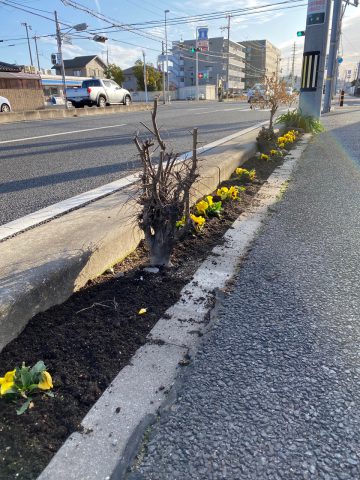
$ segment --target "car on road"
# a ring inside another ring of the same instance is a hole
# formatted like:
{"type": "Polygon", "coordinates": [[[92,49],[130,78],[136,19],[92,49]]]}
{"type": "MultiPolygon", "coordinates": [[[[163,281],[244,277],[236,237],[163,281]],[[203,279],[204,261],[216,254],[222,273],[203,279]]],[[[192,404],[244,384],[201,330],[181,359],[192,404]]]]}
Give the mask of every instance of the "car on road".
{"type": "Polygon", "coordinates": [[[11,111],[11,106],[10,102],[7,98],[0,96],[0,112],[2,112],[6,113],[11,111]]]}
{"type": "Polygon", "coordinates": [[[130,105],[132,99],[129,91],[121,87],[114,81],[110,79],[102,79],[92,78],[94,79],[83,80],[81,88],[67,88],[65,91],[65,95],[68,101],[76,108],[83,108],[85,105],[103,107],[114,104],[119,104],[130,105]]]}

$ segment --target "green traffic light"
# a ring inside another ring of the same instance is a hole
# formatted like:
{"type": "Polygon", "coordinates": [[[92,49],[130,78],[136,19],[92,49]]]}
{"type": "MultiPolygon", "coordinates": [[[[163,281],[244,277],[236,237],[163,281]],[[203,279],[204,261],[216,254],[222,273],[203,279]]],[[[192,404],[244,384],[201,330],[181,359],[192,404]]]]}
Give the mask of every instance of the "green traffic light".
{"type": "Polygon", "coordinates": [[[196,48],[194,47],[192,47],[191,50],[192,53],[195,53],[196,52],[196,48]]]}
{"type": "Polygon", "coordinates": [[[300,37],[305,36],[305,31],[298,31],[297,33],[297,37],[300,37]]]}

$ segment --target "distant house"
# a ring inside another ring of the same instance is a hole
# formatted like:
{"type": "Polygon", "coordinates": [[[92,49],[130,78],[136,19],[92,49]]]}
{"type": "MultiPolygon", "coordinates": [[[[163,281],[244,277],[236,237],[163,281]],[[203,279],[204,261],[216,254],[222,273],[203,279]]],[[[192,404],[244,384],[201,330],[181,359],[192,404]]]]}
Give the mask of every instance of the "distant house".
{"type": "MultiPolygon", "coordinates": [[[[79,77],[96,77],[103,78],[105,77],[104,72],[107,66],[105,62],[97,55],[92,55],[88,56],[80,56],[73,59],[68,60],[64,60],[65,75],[79,77]]],[[[58,66],[54,66],[57,75],[61,75],[61,68],[58,66]]]]}
{"type": "Polygon", "coordinates": [[[131,67],[124,70],[123,69],[124,78],[123,87],[126,89],[130,91],[136,91],[137,89],[137,80],[134,74],[133,67],[131,67]]]}
{"type": "Polygon", "coordinates": [[[15,64],[10,64],[3,62],[0,61],[0,72],[5,72],[18,73],[22,71],[22,66],[14,65],[15,64]]]}
{"type": "Polygon", "coordinates": [[[0,62],[0,95],[8,98],[14,111],[19,111],[43,109],[44,107],[44,100],[40,76],[35,74],[23,73],[23,66],[8,64],[4,62],[0,62]]]}

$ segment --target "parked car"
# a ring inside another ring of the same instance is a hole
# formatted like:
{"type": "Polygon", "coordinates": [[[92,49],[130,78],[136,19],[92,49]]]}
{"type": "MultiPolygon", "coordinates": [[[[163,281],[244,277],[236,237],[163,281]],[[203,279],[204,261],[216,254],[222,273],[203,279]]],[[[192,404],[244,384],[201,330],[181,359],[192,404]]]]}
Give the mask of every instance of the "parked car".
{"type": "Polygon", "coordinates": [[[11,105],[8,99],[4,97],[0,96],[0,112],[2,112],[6,113],[11,111],[11,105]]]}
{"type": "Polygon", "coordinates": [[[129,105],[131,102],[131,96],[129,91],[118,85],[115,81],[108,79],[95,79],[83,80],[81,88],[67,88],[65,91],[65,95],[68,101],[70,101],[75,108],[83,108],[85,105],[90,106],[96,105],[99,107],[105,107],[106,105],[119,104],[129,105]]]}
{"type": "Polygon", "coordinates": [[[63,97],[58,95],[52,95],[50,98],[50,103],[53,105],[65,105],[65,101],[63,97]]]}

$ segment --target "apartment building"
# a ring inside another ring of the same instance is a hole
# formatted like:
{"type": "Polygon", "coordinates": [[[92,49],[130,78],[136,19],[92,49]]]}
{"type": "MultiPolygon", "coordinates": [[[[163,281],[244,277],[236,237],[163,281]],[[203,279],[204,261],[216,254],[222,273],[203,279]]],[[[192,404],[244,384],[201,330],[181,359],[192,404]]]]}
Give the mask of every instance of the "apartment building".
{"type": "MultiPolygon", "coordinates": [[[[198,77],[199,85],[216,85],[220,81],[226,91],[227,72],[229,72],[229,91],[238,91],[244,89],[245,69],[245,54],[242,45],[236,42],[230,41],[223,37],[209,38],[209,51],[205,52],[198,52],[198,77]]],[[[172,47],[172,53],[169,58],[172,64],[169,69],[170,81],[178,87],[193,86],[196,84],[196,53],[190,51],[196,48],[196,39],[173,42],[172,47]]]]}
{"type": "Polygon", "coordinates": [[[264,82],[265,76],[270,76],[274,75],[278,78],[280,71],[281,51],[270,42],[267,40],[250,40],[248,41],[242,41],[241,44],[245,51],[245,84],[246,88],[250,88],[255,84],[264,82]]]}

